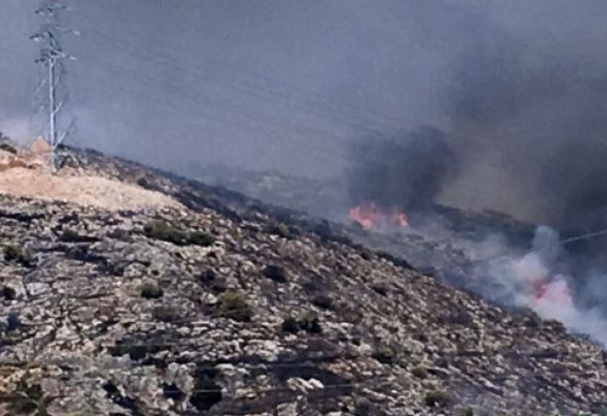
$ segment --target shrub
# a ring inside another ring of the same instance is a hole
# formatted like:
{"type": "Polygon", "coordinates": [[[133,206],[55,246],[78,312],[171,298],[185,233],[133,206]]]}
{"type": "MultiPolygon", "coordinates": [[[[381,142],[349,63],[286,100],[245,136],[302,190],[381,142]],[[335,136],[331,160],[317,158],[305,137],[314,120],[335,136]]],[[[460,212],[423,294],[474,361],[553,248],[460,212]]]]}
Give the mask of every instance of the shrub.
{"type": "Polygon", "coordinates": [[[373,253],[369,250],[364,247],[360,247],[359,250],[360,250],[359,254],[363,259],[368,261],[372,260],[373,256],[373,253]]]}
{"type": "Polygon", "coordinates": [[[31,265],[31,260],[22,247],[15,245],[8,245],[3,248],[4,254],[4,259],[8,262],[12,262],[20,264],[27,267],[31,265]]]}
{"type": "Polygon", "coordinates": [[[8,414],[17,415],[27,415],[34,414],[39,415],[48,414],[46,408],[49,402],[44,396],[42,388],[39,384],[33,385],[29,385],[23,380],[19,382],[19,383],[15,391],[10,395],[0,398],[0,403],[6,403],[8,414]]]}
{"type": "Polygon", "coordinates": [[[8,318],[7,316],[6,324],[5,328],[7,332],[11,332],[16,331],[21,327],[21,322],[18,315],[15,313],[9,313],[8,318]]]}
{"type": "Polygon", "coordinates": [[[288,333],[296,334],[301,331],[305,331],[310,333],[317,334],[322,333],[322,329],[320,325],[320,321],[318,317],[315,313],[311,312],[306,312],[297,317],[289,317],[285,318],[281,326],[282,331],[288,333]]]}
{"type": "Polygon", "coordinates": [[[310,333],[317,334],[322,333],[322,328],[320,324],[320,320],[317,315],[313,312],[307,312],[298,317],[298,322],[301,329],[310,333]]]}
{"type": "Polygon", "coordinates": [[[443,407],[448,405],[450,401],[450,398],[448,394],[442,391],[431,391],[426,394],[424,401],[427,406],[434,407],[443,407]]]}
{"type": "Polygon", "coordinates": [[[144,234],[149,238],[164,241],[166,241],[179,246],[194,245],[205,247],[211,246],[216,240],[210,235],[204,232],[196,231],[187,232],[181,229],[172,226],[161,220],[153,220],[144,226],[144,234]]]}
{"type": "Polygon", "coordinates": [[[60,241],[70,243],[90,243],[97,242],[98,238],[91,236],[80,235],[75,231],[70,229],[66,229],[60,234],[59,239],[60,241]]]}
{"type": "Polygon", "coordinates": [[[9,286],[3,286],[1,290],[0,291],[0,296],[9,301],[14,301],[17,297],[17,291],[13,288],[9,286]]]}
{"type": "Polygon", "coordinates": [[[178,388],[176,384],[172,383],[172,384],[163,383],[162,387],[163,389],[163,394],[165,398],[170,399],[175,401],[179,401],[183,400],[186,396],[184,392],[180,389],[178,388]]]}
{"type": "Polygon", "coordinates": [[[385,414],[379,411],[377,406],[367,399],[363,398],[361,399],[356,399],[354,405],[354,416],[376,416],[385,414]]]}
{"type": "Polygon", "coordinates": [[[206,233],[198,231],[194,231],[189,233],[188,238],[188,242],[193,245],[204,247],[208,247],[214,244],[215,240],[212,236],[206,233]]]}
{"type": "Polygon", "coordinates": [[[113,346],[109,347],[109,352],[112,356],[117,357],[128,355],[131,360],[138,361],[145,358],[150,354],[154,354],[170,348],[170,345],[159,343],[150,343],[148,339],[130,339],[128,340],[123,340],[119,341],[113,346]]]}
{"type": "Polygon", "coordinates": [[[422,366],[416,366],[416,367],[412,369],[412,374],[416,377],[422,379],[427,377],[428,373],[428,371],[426,367],[422,366]]]}
{"type": "Polygon", "coordinates": [[[387,346],[379,346],[374,353],[373,357],[381,363],[386,364],[391,364],[394,362],[396,355],[395,351],[391,348],[387,346]]]}
{"type": "Polygon", "coordinates": [[[144,226],[144,233],[149,238],[170,242],[176,245],[182,246],[183,245],[187,245],[188,241],[187,234],[180,230],[171,226],[162,220],[153,220],[144,226]]]}
{"type": "Polygon", "coordinates": [[[286,273],[284,269],[278,266],[272,265],[268,265],[262,270],[262,274],[266,277],[278,283],[287,283],[287,278],[286,273]]]}
{"type": "Polygon", "coordinates": [[[217,382],[218,373],[216,369],[197,368],[194,374],[194,383],[193,392],[190,398],[190,403],[196,410],[205,414],[216,404],[222,401],[222,388],[217,382]]]}
{"type": "Polygon", "coordinates": [[[371,289],[380,295],[386,297],[388,293],[388,287],[386,284],[382,283],[374,283],[371,285],[371,289]]]}
{"type": "MultiPolygon", "coordinates": [[[[18,153],[17,148],[9,143],[5,142],[1,142],[3,143],[0,143],[0,150],[16,155],[18,153]]],[[[0,140],[3,139],[2,134],[1,132],[0,135],[0,140]]]]}
{"type": "Polygon", "coordinates": [[[474,412],[472,408],[467,407],[465,408],[460,410],[459,415],[460,416],[474,416],[474,412]]]}
{"type": "Polygon", "coordinates": [[[332,309],[333,305],[333,301],[331,297],[329,295],[323,294],[319,294],[312,299],[312,304],[322,309],[329,310],[327,309],[332,309]]]}
{"type": "Polygon", "coordinates": [[[216,279],[217,278],[217,274],[214,269],[207,269],[200,273],[197,277],[198,282],[204,285],[209,285],[213,283],[216,279]]]}
{"type": "Polygon", "coordinates": [[[287,239],[291,237],[291,231],[288,226],[282,223],[274,223],[269,226],[268,231],[269,233],[274,234],[287,239]]]}
{"type": "Polygon", "coordinates": [[[161,322],[170,323],[174,323],[180,321],[182,315],[180,310],[178,307],[171,305],[163,305],[154,309],[152,313],[153,318],[161,322]]]}
{"type": "Polygon", "coordinates": [[[299,323],[296,318],[291,317],[287,317],[283,322],[281,326],[283,332],[295,334],[299,332],[300,331],[300,327],[299,323]]]}
{"type": "Polygon", "coordinates": [[[219,296],[219,312],[223,317],[242,322],[247,322],[251,320],[253,314],[248,304],[244,294],[233,291],[226,291],[219,296]]]}
{"type": "Polygon", "coordinates": [[[140,289],[140,293],[142,298],[149,299],[157,299],[162,297],[164,293],[162,288],[153,283],[149,282],[143,284],[140,289]]]}

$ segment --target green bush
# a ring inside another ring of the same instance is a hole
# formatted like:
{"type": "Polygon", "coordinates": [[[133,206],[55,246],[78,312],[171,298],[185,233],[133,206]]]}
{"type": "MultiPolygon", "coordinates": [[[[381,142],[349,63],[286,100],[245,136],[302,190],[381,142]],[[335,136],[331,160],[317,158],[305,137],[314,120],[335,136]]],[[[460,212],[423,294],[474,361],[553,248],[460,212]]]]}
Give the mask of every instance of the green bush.
{"type": "Polygon", "coordinates": [[[274,234],[287,239],[291,237],[291,231],[288,226],[282,223],[272,223],[268,228],[268,232],[272,234],[274,234]]]}
{"type": "MultiPolygon", "coordinates": [[[[17,148],[9,143],[5,142],[1,142],[3,143],[0,143],[0,150],[16,155],[18,152],[17,148]]],[[[2,139],[2,133],[0,133],[0,139],[2,139]]]]}
{"type": "Polygon", "coordinates": [[[285,318],[281,326],[282,331],[288,333],[296,334],[301,331],[305,331],[310,333],[317,334],[321,333],[322,329],[320,325],[320,321],[317,315],[313,312],[306,312],[297,317],[289,317],[285,318]]]}
{"type": "Polygon", "coordinates": [[[431,391],[426,394],[424,401],[427,406],[434,407],[444,407],[448,405],[450,401],[450,396],[446,393],[442,391],[431,391]]]}
{"type": "Polygon", "coordinates": [[[168,323],[174,323],[182,320],[182,315],[180,309],[175,306],[171,305],[163,305],[154,309],[152,313],[153,318],[158,321],[168,323]]]}
{"type": "Polygon", "coordinates": [[[384,364],[392,364],[396,358],[396,354],[394,350],[387,346],[382,345],[377,348],[372,357],[384,364]]]}
{"type": "Polygon", "coordinates": [[[188,238],[188,242],[193,245],[204,247],[208,247],[214,244],[215,240],[212,236],[206,233],[198,231],[194,231],[189,233],[188,238]]]}
{"type": "Polygon", "coordinates": [[[427,368],[423,366],[416,366],[416,367],[412,369],[412,374],[416,377],[422,379],[427,377],[428,373],[427,368]]]}
{"type": "Polygon", "coordinates": [[[268,265],[262,270],[262,274],[266,277],[278,283],[287,283],[287,277],[286,273],[284,269],[278,266],[274,265],[268,265]]]}
{"type": "Polygon", "coordinates": [[[70,229],[66,229],[58,237],[61,242],[78,244],[79,243],[93,243],[99,241],[98,237],[88,235],[80,234],[75,231],[70,229]]]}
{"type": "Polygon", "coordinates": [[[27,267],[31,266],[31,260],[23,248],[19,246],[15,245],[6,245],[3,249],[4,255],[4,259],[8,262],[12,262],[20,264],[27,267]]]}
{"type": "Polygon", "coordinates": [[[387,285],[383,283],[373,283],[370,288],[378,294],[385,297],[388,295],[389,290],[387,285]]]}
{"type": "Polygon", "coordinates": [[[283,332],[296,334],[300,331],[300,327],[299,323],[296,318],[291,317],[287,317],[283,322],[281,326],[281,328],[283,332]]]}
{"type": "Polygon", "coordinates": [[[160,220],[153,220],[144,226],[144,233],[149,238],[170,242],[176,245],[182,246],[183,245],[187,245],[187,234],[181,230],[178,229],[171,226],[165,222],[160,220]]]}
{"type": "Polygon", "coordinates": [[[163,289],[158,286],[155,283],[149,282],[143,284],[140,289],[140,294],[142,298],[149,299],[156,299],[161,298],[164,294],[163,289]]]}
{"type": "Polygon", "coordinates": [[[39,415],[48,415],[46,408],[49,402],[45,397],[41,385],[28,385],[25,381],[21,381],[18,385],[16,390],[9,395],[5,396],[0,396],[0,404],[6,403],[8,414],[17,415],[28,415],[32,414],[39,415]]]}
{"type": "Polygon", "coordinates": [[[460,410],[459,415],[460,416],[474,416],[474,412],[472,408],[467,407],[465,408],[460,410]]]}
{"type": "Polygon", "coordinates": [[[320,324],[320,320],[317,315],[313,312],[306,312],[301,315],[297,320],[301,329],[310,333],[317,334],[322,333],[322,328],[320,324]]]}
{"type": "Polygon", "coordinates": [[[206,233],[198,231],[187,232],[181,229],[172,226],[161,220],[153,220],[144,226],[144,234],[149,238],[164,241],[166,241],[179,246],[194,245],[205,247],[212,245],[215,241],[213,237],[206,233]]]}
{"type": "Polygon", "coordinates": [[[233,291],[226,291],[219,296],[219,311],[221,316],[237,321],[243,322],[247,322],[251,320],[253,314],[247,302],[246,296],[244,294],[233,291]]]}
{"type": "Polygon", "coordinates": [[[328,310],[332,309],[333,307],[333,301],[331,297],[329,295],[325,294],[317,294],[312,300],[312,304],[316,306],[321,309],[328,310]]]}

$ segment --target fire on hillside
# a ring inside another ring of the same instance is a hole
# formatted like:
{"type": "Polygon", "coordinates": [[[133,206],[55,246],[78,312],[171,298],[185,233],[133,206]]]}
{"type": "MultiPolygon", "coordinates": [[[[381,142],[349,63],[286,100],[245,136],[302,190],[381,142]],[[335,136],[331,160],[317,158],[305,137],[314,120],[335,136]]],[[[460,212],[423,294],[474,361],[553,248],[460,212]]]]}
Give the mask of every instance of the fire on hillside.
{"type": "Polygon", "coordinates": [[[395,208],[387,210],[382,210],[376,203],[370,202],[372,203],[363,203],[351,208],[349,212],[349,217],[351,221],[357,223],[365,229],[371,229],[379,231],[388,231],[396,229],[400,229],[408,227],[408,217],[404,212],[395,208]]]}

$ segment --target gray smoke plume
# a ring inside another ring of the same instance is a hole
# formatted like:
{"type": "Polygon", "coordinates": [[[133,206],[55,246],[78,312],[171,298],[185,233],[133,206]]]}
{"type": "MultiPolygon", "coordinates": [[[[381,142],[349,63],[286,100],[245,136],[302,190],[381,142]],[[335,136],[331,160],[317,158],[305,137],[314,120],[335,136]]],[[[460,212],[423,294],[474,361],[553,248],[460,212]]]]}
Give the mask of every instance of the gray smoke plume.
{"type": "Polygon", "coordinates": [[[453,128],[463,139],[456,143],[457,153],[465,160],[470,155],[491,148],[500,154],[500,167],[516,184],[530,181],[535,184],[534,194],[529,197],[540,212],[543,220],[561,230],[578,232],[594,230],[605,225],[607,201],[607,132],[607,120],[604,116],[607,110],[607,65],[601,56],[578,56],[577,51],[568,49],[553,51],[547,54],[535,45],[510,39],[503,39],[500,45],[477,44],[459,59],[454,76],[454,87],[451,92],[448,109],[453,128]]]}
{"type": "MultiPolygon", "coordinates": [[[[374,140],[365,143],[353,152],[357,156],[366,153],[370,156],[352,158],[351,190],[355,199],[361,195],[381,201],[402,202],[404,208],[415,205],[416,198],[424,206],[442,190],[453,200],[467,200],[469,195],[461,187],[462,182],[470,190],[485,189],[484,195],[472,195],[480,208],[493,208],[516,214],[524,208],[533,214],[527,218],[554,226],[565,235],[591,231],[607,226],[607,113],[607,62],[600,51],[589,50],[591,42],[581,49],[577,43],[558,38],[551,41],[533,36],[534,27],[527,27],[519,36],[509,31],[505,25],[483,22],[477,33],[453,58],[448,68],[448,83],[445,88],[442,112],[447,121],[445,131],[450,140],[445,145],[435,146],[436,137],[429,137],[430,144],[407,141],[407,146],[400,148],[374,140]],[[505,195],[510,195],[511,203],[498,205],[505,195]],[[500,182],[491,180],[497,173],[504,179],[500,182]],[[432,177],[427,176],[429,169],[436,174],[432,177]]],[[[407,135],[401,135],[398,143],[405,143],[407,135]]]]}
{"type": "Polygon", "coordinates": [[[558,233],[547,227],[538,227],[530,249],[522,254],[505,256],[490,262],[483,272],[484,285],[491,288],[490,296],[497,302],[531,309],[545,319],[555,319],[561,322],[572,332],[587,335],[607,347],[607,321],[605,317],[605,308],[589,304],[587,295],[579,292],[588,289],[588,282],[580,284],[568,271],[558,233]]]}
{"type": "Polygon", "coordinates": [[[451,152],[444,133],[435,128],[423,127],[416,131],[387,138],[364,138],[352,150],[353,169],[350,173],[350,196],[354,205],[372,201],[385,210],[396,208],[408,211],[430,209],[432,202],[446,180],[457,171],[456,160],[451,152]]]}

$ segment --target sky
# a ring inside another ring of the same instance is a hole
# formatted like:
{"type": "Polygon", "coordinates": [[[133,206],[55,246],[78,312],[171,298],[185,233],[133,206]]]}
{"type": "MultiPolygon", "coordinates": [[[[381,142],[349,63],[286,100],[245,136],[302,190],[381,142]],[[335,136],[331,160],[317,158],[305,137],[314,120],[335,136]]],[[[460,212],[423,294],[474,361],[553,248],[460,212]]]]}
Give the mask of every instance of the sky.
{"type": "MultiPolygon", "coordinates": [[[[69,101],[64,115],[78,120],[69,142],[189,174],[215,164],[262,170],[277,170],[302,176],[324,178],[342,175],[349,161],[349,149],[356,140],[399,136],[406,131],[427,125],[446,130],[459,141],[453,146],[467,168],[444,188],[446,198],[480,207],[498,208],[524,216],[541,218],[550,197],[533,204],[552,156],[561,153],[583,130],[562,133],[568,125],[593,125],[584,114],[602,112],[603,92],[604,46],[607,35],[607,3],[599,0],[497,0],[230,0],[107,0],[101,1],[65,0],[72,10],[64,14],[64,24],[79,31],[81,36],[64,38],[65,48],[79,59],[68,66],[69,101]]],[[[0,0],[0,129],[23,141],[34,136],[40,129],[33,92],[40,77],[35,62],[37,45],[27,39],[40,24],[34,13],[37,0],[0,0]]]]}
{"type": "MultiPolygon", "coordinates": [[[[350,2],[250,0],[225,2],[213,1],[107,0],[103,2],[71,2],[74,11],[65,14],[67,23],[82,33],[77,39],[65,39],[66,48],[80,59],[69,66],[70,110],[78,116],[78,140],[102,149],[138,156],[155,163],[170,158],[181,163],[186,159],[275,167],[313,174],[319,169],[326,172],[343,157],[343,142],[360,129],[386,129],[417,122],[434,109],[434,79],[425,75],[442,71],[432,50],[428,50],[407,33],[417,28],[404,26],[396,13],[402,12],[396,2],[386,2],[378,7],[368,2],[350,2]],[[402,97],[419,97],[405,102],[402,97]]],[[[2,54],[0,89],[5,124],[29,116],[35,80],[35,46],[27,40],[38,24],[32,12],[37,2],[25,0],[0,0],[0,21],[4,34],[0,47],[2,54]]]]}

